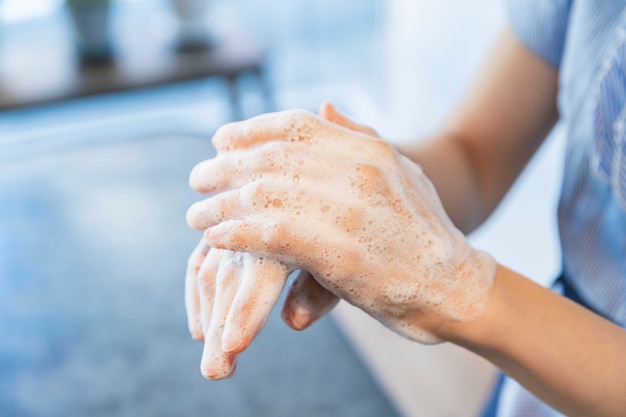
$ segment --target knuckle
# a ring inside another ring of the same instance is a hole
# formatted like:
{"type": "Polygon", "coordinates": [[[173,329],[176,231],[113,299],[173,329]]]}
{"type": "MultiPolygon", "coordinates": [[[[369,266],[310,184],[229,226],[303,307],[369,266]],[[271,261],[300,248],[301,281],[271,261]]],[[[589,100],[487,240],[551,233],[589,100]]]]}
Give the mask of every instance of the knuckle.
{"type": "Polygon", "coordinates": [[[394,147],[388,142],[382,139],[376,139],[371,142],[377,155],[378,155],[386,160],[391,159],[395,159],[396,151],[394,147]]]}
{"type": "Polygon", "coordinates": [[[311,127],[315,124],[320,120],[318,116],[310,111],[302,109],[289,110],[285,115],[286,126],[288,126],[287,130],[292,132],[295,131],[301,132],[311,127]]]}
{"type": "Polygon", "coordinates": [[[375,165],[368,163],[361,162],[356,164],[355,170],[360,178],[367,180],[376,180],[384,176],[384,173],[382,169],[375,165]]]}
{"type": "Polygon", "coordinates": [[[342,255],[342,265],[350,275],[356,275],[360,271],[364,270],[364,264],[363,255],[359,252],[355,250],[346,250],[342,255]]]}
{"type": "Polygon", "coordinates": [[[305,121],[315,119],[317,118],[315,114],[310,111],[303,109],[296,109],[290,111],[292,117],[299,120],[305,121]]]}
{"type": "Polygon", "coordinates": [[[261,161],[270,163],[272,166],[283,161],[287,160],[288,156],[288,150],[286,144],[283,142],[276,141],[272,141],[265,144],[260,148],[259,153],[259,160],[261,161]]]}
{"type": "Polygon", "coordinates": [[[233,122],[222,125],[215,133],[212,138],[212,143],[215,148],[220,151],[230,150],[232,146],[233,142],[233,138],[234,134],[238,127],[238,122],[233,122]]]}
{"type": "Polygon", "coordinates": [[[270,251],[282,254],[288,249],[290,245],[290,241],[289,236],[290,234],[288,225],[282,222],[276,222],[270,226],[264,235],[263,238],[264,243],[270,251]]]}
{"type": "Polygon", "coordinates": [[[336,223],[340,230],[344,232],[349,235],[355,236],[359,233],[363,226],[366,222],[367,218],[367,214],[365,209],[357,206],[348,207],[348,208],[345,216],[340,217],[336,219],[336,223]]]}
{"type": "Polygon", "coordinates": [[[198,275],[197,279],[197,283],[198,291],[205,296],[210,295],[208,296],[215,294],[216,284],[216,276],[214,271],[210,271],[204,270],[202,274],[198,275]]]}
{"type": "Polygon", "coordinates": [[[381,168],[379,166],[367,163],[357,163],[355,170],[355,174],[352,179],[352,186],[358,189],[358,192],[364,197],[373,197],[380,194],[384,194],[388,191],[389,187],[387,180],[387,173],[381,168]]]}
{"type": "Polygon", "coordinates": [[[268,192],[267,187],[262,181],[258,181],[246,185],[242,187],[239,193],[239,198],[242,206],[247,207],[255,207],[264,202],[267,198],[268,192]]]}
{"type": "Polygon", "coordinates": [[[221,194],[215,197],[214,204],[214,216],[218,219],[222,221],[226,219],[228,213],[232,211],[233,207],[231,196],[228,194],[221,194]]]}

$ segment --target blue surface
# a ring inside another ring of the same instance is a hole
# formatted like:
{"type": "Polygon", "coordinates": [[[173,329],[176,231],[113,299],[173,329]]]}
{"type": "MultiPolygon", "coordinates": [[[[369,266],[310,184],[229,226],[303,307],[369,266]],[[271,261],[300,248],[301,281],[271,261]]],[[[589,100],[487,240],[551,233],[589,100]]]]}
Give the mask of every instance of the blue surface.
{"type": "MultiPolygon", "coordinates": [[[[300,334],[286,328],[275,311],[261,335],[241,357],[235,379],[212,383],[199,374],[201,346],[187,334],[183,300],[183,282],[186,258],[200,236],[184,224],[186,208],[199,197],[188,188],[187,177],[193,164],[214,154],[207,140],[214,128],[229,120],[224,86],[215,79],[122,95],[113,95],[0,114],[0,416],[176,416],[379,416],[398,415],[329,317],[300,334]]],[[[239,0],[231,4],[270,41],[269,78],[278,90],[353,75],[360,77],[373,73],[373,45],[380,2],[270,1],[239,0]]]]}
{"type": "Polygon", "coordinates": [[[187,176],[191,166],[214,152],[206,141],[186,137],[174,137],[107,146],[89,147],[0,167],[0,416],[161,416],[184,415],[223,416],[392,416],[396,413],[330,319],[325,319],[306,332],[297,333],[287,328],[274,313],[259,339],[241,357],[236,378],[223,382],[204,381],[199,372],[201,345],[191,340],[187,332],[183,301],[183,275],[187,256],[199,236],[184,225],[184,211],[197,196],[188,189],[187,176]]]}

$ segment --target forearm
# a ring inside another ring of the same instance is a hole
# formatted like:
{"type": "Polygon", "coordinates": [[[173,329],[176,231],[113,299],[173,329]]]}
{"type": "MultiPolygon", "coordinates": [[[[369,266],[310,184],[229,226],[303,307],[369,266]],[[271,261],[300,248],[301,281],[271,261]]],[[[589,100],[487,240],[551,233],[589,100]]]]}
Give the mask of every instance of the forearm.
{"type": "Polygon", "coordinates": [[[467,234],[479,226],[489,215],[494,210],[495,204],[490,206],[484,197],[481,188],[481,181],[469,155],[469,150],[456,138],[449,134],[441,133],[436,136],[411,144],[399,147],[400,152],[413,161],[421,165],[425,173],[435,186],[445,209],[451,219],[460,230],[467,234]]]}
{"type": "Polygon", "coordinates": [[[424,171],[434,184],[449,215],[458,228],[467,233],[482,223],[497,206],[558,119],[556,100],[558,84],[558,71],[525,48],[509,30],[504,30],[477,78],[440,131],[431,138],[401,147],[400,151],[423,167],[424,171]]]}
{"type": "Polygon", "coordinates": [[[439,329],[444,338],[467,348],[489,360],[546,402],[569,416],[622,416],[626,407],[626,331],[565,298],[503,267],[499,267],[487,306],[478,318],[468,323],[448,322],[439,329]]]}

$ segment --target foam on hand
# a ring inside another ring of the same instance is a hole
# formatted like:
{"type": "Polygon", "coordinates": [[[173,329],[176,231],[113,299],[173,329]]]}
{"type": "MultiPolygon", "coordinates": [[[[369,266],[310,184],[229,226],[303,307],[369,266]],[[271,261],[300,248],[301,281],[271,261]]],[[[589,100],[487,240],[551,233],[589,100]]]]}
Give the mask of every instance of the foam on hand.
{"type": "MultiPolygon", "coordinates": [[[[263,131],[250,136],[253,125],[242,128],[248,135],[245,142],[239,141],[236,125],[224,130],[214,141],[218,149],[218,157],[193,171],[191,184],[208,191],[237,190],[219,195],[191,207],[188,219],[198,229],[209,227],[206,240],[223,248],[250,253],[267,263],[271,258],[288,270],[301,269],[311,271],[323,287],[362,309],[401,335],[422,343],[434,343],[440,340],[428,330],[421,318],[435,314],[456,320],[469,320],[479,314],[484,306],[495,275],[496,263],[489,255],[473,249],[445,213],[434,187],[418,166],[400,155],[388,144],[297,112],[272,117],[282,128],[272,129],[272,120],[263,120],[263,131]]],[[[273,300],[285,281],[251,277],[242,300],[252,300],[255,292],[273,300]],[[270,284],[271,288],[252,285],[252,281],[270,284]]],[[[247,321],[260,322],[259,317],[246,318],[241,303],[228,318],[235,328],[244,328],[247,321]]]]}

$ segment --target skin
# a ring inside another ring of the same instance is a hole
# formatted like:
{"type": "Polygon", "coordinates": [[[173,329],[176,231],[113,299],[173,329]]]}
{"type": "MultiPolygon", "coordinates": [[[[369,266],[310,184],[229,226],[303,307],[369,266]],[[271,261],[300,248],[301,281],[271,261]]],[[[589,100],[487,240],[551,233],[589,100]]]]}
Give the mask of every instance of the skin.
{"type": "MultiPolygon", "coordinates": [[[[506,29],[465,99],[438,133],[431,138],[397,150],[353,122],[340,122],[346,119],[326,104],[321,112],[325,119],[301,111],[275,114],[224,127],[213,138],[219,157],[196,166],[189,181],[197,191],[218,194],[191,207],[187,215],[190,225],[205,232],[206,243],[213,248],[205,256],[202,245],[190,260],[191,277],[187,282],[216,290],[201,297],[227,301],[212,313],[218,324],[191,317],[192,334],[198,335],[196,323],[203,322],[205,339],[220,337],[202,360],[224,363],[219,378],[231,373],[229,358],[210,358],[220,342],[223,356],[242,351],[260,329],[258,325],[238,343],[224,343],[216,329],[223,322],[232,336],[228,317],[247,314],[236,309],[223,313],[238,291],[220,281],[241,282],[242,273],[231,273],[247,262],[219,262],[215,271],[204,264],[216,264],[211,251],[224,250],[246,253],[252,265],[260,257],[283,267],[258,279],[269,302],[282,289],[287,272],[302,269],[310,286],[296,286],[294,299],[306,299],[307,291],[317,292],[319,312],[326,312],[339,297],[355,304],[401,335],[420,341],[425,334],[434,340],[454,342],[488,359],[556,409],[570,416],[621,416],[626,408],[626,331],[519,274],[493,262],[489,256],[471,248],[463,236],[482,223],[495,208],[558,119],[557,105],[558,71],[528,51],[506,29]],[[374,235],[377,249],[366,248],[374,235]],[[307,211],[304,221],[297,212],[307,211]]],[[[304,328],[322,314],[313,313],[317,303],[311,302],[300,317],[292,302],[282,312],[292,327],[304,328]]],[[[189,312],[199,311],[191,288],[187,296],[189,312]]]]}
{"type": "MultiPolygon", "coordinates": [[[[189,258],[185,284],[185,304],[187,312],[189,330],[194,340],[205,341],[204,335],[211,322],[217,275],[218,269],[232,270],[227,261],[221,262],[221,254],[229,251],[211,249],[203,237],[189,258]],[[209,260],[205,261],[208,253],[209,260]]],[[[281,317],[293,330],[303,330],[330,311],[339,301],[338,297],[320,285],[309,271],[300,270],[292,282],[283,307],[281,317]]],[[[246,322],[246,331],[233,338],[232,345],[219,346],[212,342],[223,339],[222,334],[217,338],[207,338],[201,364],[201,373],[209,379],[224,379],[234,374],[237,353],[244,351],[261,330],[264,322],[258,320],[253,324],[247,312],[242,320],[246,322]]],[[[369,127],[353,122],[327,103],[320,108],[320,116],[334,123],[354,131],[377,137],[377,133],[369,127]]],[[[258,276],[273,275],[276,280],[286,280],[289,272],[281,263],[273,259],[265,259],[264,263],[253,262],[250,267],[255,269],[247,276],[252,281],[258,276]]],[[[278,294],[264,293],[266,304],[271,307],[275,304],[278,294]]],[[[243,315],[234,311],[232,315],[239,318],[243,315]]],[[[255,311],[257,317],[263,314],[255,311]]],[[[236,278],[241,283],[241,277],[236,278]]]]}

